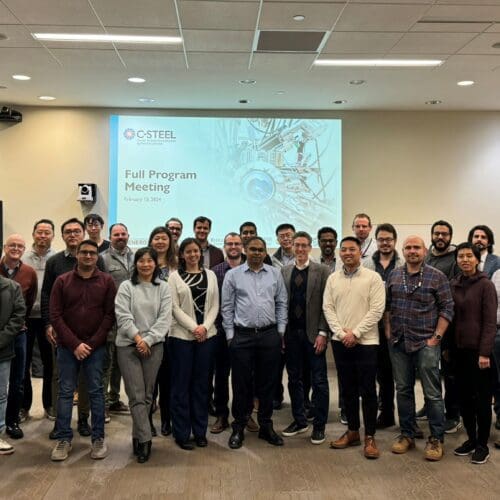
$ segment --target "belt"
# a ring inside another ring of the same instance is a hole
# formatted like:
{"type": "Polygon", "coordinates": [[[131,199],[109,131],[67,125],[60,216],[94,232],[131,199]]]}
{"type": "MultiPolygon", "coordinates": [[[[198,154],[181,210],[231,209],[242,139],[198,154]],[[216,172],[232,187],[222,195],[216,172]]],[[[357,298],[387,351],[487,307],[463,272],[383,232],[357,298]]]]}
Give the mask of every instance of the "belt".
{"type": "Polygon", "coordinates": [[[254,327],[248,328],[250,327],[244,327],[237,325],[235,325],[235,329],[240,332],[243,333],[260,333],[268,331],[276,328],[276,324],[273,324],[262,327],[254,327]]]}

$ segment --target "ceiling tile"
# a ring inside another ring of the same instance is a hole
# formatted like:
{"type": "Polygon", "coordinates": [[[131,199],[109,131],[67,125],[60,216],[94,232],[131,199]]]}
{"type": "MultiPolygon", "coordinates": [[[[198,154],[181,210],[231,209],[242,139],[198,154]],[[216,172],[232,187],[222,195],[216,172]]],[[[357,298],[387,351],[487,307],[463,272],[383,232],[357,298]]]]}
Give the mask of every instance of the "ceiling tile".
{"type": "Polygon", "coordinates": [[[64,69],[79,70],[79,71],[88,70],[94,71],[96,70],[119,69],[125,71],[116,53],[113,49],[107,50],[97,50],[61,49],[52,49],[53,54],[55,55],[62,64],[64,69]]]}
{"type": "Polygon", "coordinates": [[[322,52],[323,54],[328,53],[343,53],[347,54],[362,53],[384,53],[390,50],[401,37],[401,33],[362,32],[361,32],[333,32],[329,38],[322,52]]]}
{"type": "Polygon", "coordinates": [[[186,67],[183,53],[175,52],[155,51],[127,51],[121,50],[120,54],[127,66],[128,71],[147,79],[149,75],[156,74],[174,69],[185,69],[186,67]]]}
{"type": "Polygon", "coordinates": [[[452,22],[448,23],[424,22],[418,22],[412,27],[410,31],[415,32],[425,32],[460,33],[480,33],[487,29],[490,25],[490,23],[456,23],[452,22]]]}
{"type": "Polygon", "coordinates": [[[252,70],[259,71],[267,71],[270,73],[280,73],[284,81],[285,81],[290,74],[303,73],[307,71],[315,59],[315,54],[284,54],[262,53],[256,53],[253,57],[252,70]]]}
{"type": "Polygon", "coordinates": [[[475,22],[492,22],[500,20],[500,6],[488,5],[434,5],[425,13],[424,20],[462,21],[475,22]]]}
{"type": "Polygon", "coordinates": [[[472,71],[487,71],[489,72],[500,67],[500,55],[495,56],[493,55],[453,55],[448,58],[441,68],[444,70],[455,70],[462,71],[466,74],[472,71]]]}
{"type": "Polygon", "coordinates": [[[462,49],[460,50],[459,54],[467,54],[500,55],[500,49],[496,49],[491,46],[494,44],[500,42],[500,35],[493,33],[488,33],[479,35],[462,49]]]}
{"type": "Polygon", "coordinates": [[[22,25],[0,25],[0,32],[8,37],[6,40],[0,40],[0,48],[5,47],[32,47],[39,48],[41,47],[40,43],[33,39],[28,30],[22,25]]]}
{"type": "Polygon", "coordinates": [[[500,22],[494,24],[487,29],[486,32],[499,33],[500,33],[500,22]]]}
{"type": "Polygon", "coordinates": [[[245,52],[249,53],[252,49],[254,31],[233,31],[211,30],[184,30],[183,32],[187,51],[210,52],[245,52]]]}
{"type": "Polygon", "coordinates": [[[438,53],[453,54],[468,43],[476,35],[469,33],[417,33],[414,32],[405,34],[397,44],[392,48],[391,53],[399,53],[404,52],[414,54],[433,54],[438,53]]]}
{"type": "Polygon", "coordinates": [[[444,4],[463,5],[463,4],[467,5],[478,4],[478,6],[482,4],[483,5],[487,6],[488,5],[500,5],[500,0],[437,0],[436,4],[444,4]]]}
{"type": "Polygon", "coordinates": [[[19,22],[16,18],[9,10],[6,6],[0,3],[0,24],[18,24],[19,22]]]}
{"type": "Polygon", "coordinates": [[[325,30],[330,29],[337,18],[342,9],[343,5],[335,3],[286,3],[264,2],[259,23],[259,29],[286,29],[307,30],[305,29],[325,30]],[[298,22],[293,20],[293,16],[298,14],[306,16],[303,22],[298,22]]]}
{"type": "Polygon", "coordinates": [[[236,30],[254,30],[256,24],[259,4],[255,2],[236,2],[187,0],[180,3],[180,16],[183,29],[213,29],[236,30]]]}
{"type": "Polygon", "coordinates": [[[238,79],[252,78],[247,74],[248,70],[249,55],[241,53],[201,53],[193,52],[188,54],[189,62],[189,69],[195,71],[202,71],[213,72],[215,68],[229,68],[233,71],[241,72],[238,79]]]}

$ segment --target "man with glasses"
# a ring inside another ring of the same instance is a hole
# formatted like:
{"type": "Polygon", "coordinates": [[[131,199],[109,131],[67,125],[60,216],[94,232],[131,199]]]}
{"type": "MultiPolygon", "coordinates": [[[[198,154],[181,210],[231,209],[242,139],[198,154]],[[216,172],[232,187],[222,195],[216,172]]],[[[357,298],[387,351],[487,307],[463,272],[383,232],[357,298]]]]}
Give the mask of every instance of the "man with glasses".
{"type": "MultiPolygon", "coordinates": [[[[41,294],[41,309],[42,319],[44,323],[47,338],[54,348],[57,344],[56,340],[58,332],[53,327],[50,320],[49,311],[49,305],[52,288],[58,276],[74,269],[77,263],[77,249],[79,244],[83,241],[85,228],[83,222],[76,218],[71,218],[62,223],[61,228],[62,239],[67,247],[49,258],[46,264],[45,272],[41,294]]],[[[84,380],[80,379],[82,383],[78,383],[78,430],[81,436],[88,437],[91,433],[88,422],[88,418],[90,410],[88,396],[84,380]]],[[[58,381],[57,383],[58,373],[56,364],[54,361],[54,368],[52,390],[53,406],[56,407],[57,399],[58,381]]],[[[99,257],[97,263],[98,268],[103,271],[105,270],[103,260],[99,257]]],[[[57,423],[50,435],[50,439],[55,439],[57,423]]]]}
{"type": "MultiPolygon", "coordinates": [[[[12,439],[21,439],[24,435],[22,430],[19,426],[20,421],[19,416],[23,399],[27,339],[25,322],[19,331],[14,343],[14,350],[15,356],[11,363],[10,369],[9,386],[6,414],[6,432],[12,439]]],[[[21,287],[26,307],[26,320],[29,316],[37,294],[37,276],[35,270],[21,261],[25,250],[25,242],[21,235],[13,234],[8,237],[4,246],[4,256],[0,262],[0,274],[6,278],[16,281],[21,287]]]]}
{"type": "Polygon", "coordinates": [[[182,233],[183,229],[183,224],[181,220],[175,217],[171,217],[165,224],[166,228],[171,232],[174,245],[177,250],[182,233]]]}
{"type": "Polygon", "coordinates": [[[73,402],[73,394],[77,384],[80,370],[87,384],[92,412],[92,436],[91,459],[104,459],[107,455],[107,449],[104,439],[104,419],[105,407],[102,381],[106,338],[114,322],[114,301],[116,293],[116,287],[110,275],[97,269],[98,247],[93,240],[83,240],[77,247],[76,256],[77,264],[75,269],[61,275],[55,280],[50,297],[50,320],[57,335],[57,359],[60,373],[56,428],[57,443],[50,456],[53,461],[64,461],[70,452],[73,435],[71,427],[71,418],[73,402]]]}
{"type": "Polygon", "coordinates": [[[259,400],[258,421],[260,429],[258,436],[275,446],[283,446],[283,440],[274,430],[272,421],[273,405],[273,396],[277,382],[283,337],[287,322],[287,291],[280,271],[274,267],[264,264],[266,249],[265,239],[254,237],[247,242],[247,262],[228,271],[225,277],[222,289],[222,304],[221,309],[224,329],[228,343],[231,358],[233,401],[232,405],[233,423],[233,431],[229,440],[229,448],[236,449],[242,446],[244,438],[244,430],[249,418],[248,408],[249,402],[255,393],[259,400]]]}
{"type": "Polygon", "coordinates": [[[335,251],[337,243],[337,238],[338,238],[336,230],[331,227],[326,226],[319,229],[317,234],[317,238],[320,250],[321,251],[320,262],[325,265],[329,268],[331,273],[335,272],[336,264],[336,260],[335,251]]]}
{"type": "Polygon", "coordinates": [[[278,225],[275,231],[279,248],[272,256],[272,265],[278,268],[280,268],[286,265],[293,264],[295,257],[293,253],[292,243],[293,241],[293,236],[295,232],[295,227],[290,223],[285,223],[278,225]]]}
{"type": "Polygon", "coordinates": [[[109,241],[102,238],[101,233],[104,226],[104,220],[100,215],[96,214],[88,214],[84,219],[84,223],[89,239],[97,243],[99,252],[100,253],[108,249],[110,245],[109,241]]]}

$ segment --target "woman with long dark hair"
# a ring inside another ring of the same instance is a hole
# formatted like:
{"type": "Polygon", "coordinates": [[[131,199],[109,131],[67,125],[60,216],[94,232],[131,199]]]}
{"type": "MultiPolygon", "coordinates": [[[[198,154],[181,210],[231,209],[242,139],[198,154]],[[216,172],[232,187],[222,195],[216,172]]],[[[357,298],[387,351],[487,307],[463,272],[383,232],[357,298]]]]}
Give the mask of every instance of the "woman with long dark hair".
{"type": "Polygon", "coordinates": [[[492,387],[491,359],[496,331],[497,298],[495,287],[484,273],[477,270],[481,258],[480,251],[472,243],[463,243],[457,246],[456,253],[457,265],[462,273],[450,283],[455,306],[455,316],[452,324],[451,355],[454,363],[460,396],[460,410],[468,439],[454,451],[455,455],[462,456],[472,455],[471,463],[480,464],[485,463],[489,456],[488,443],[492,416],[491,411],[492,387]]]}
{"type": "Polygon", "coordinates": [[[157,252],[158,258],[158,264],[160,271],[160,279],[167,281],[169,274],[177,269],[177,258],[171,232],[164,226],[158,226],[153,229],[149,237],[148,246],[152,248],[157,252]]]}
{"type": "Polygon", "coordinates": [[[195,447],[189,440],[192,432],[197,447],[207,447],[206,433],[208,421],[208,379],[216,332],[215,323],[219,307],[219,296],[216,276],[212,271],[204,269],[202,265],[202,248],[195,238],[187,238],[179,246],[179,269],[170,275],[168,282],[172,293],[173,312],[172,325],[168,339],[168,344],[171,374],[171,406],[173,433],[178,446],[186,450],[191,450],[195,447]]]}
{"type": "Polygon", "coordinates": [[[120,286],[115,301],[115,311],[118,330],[116,340],[118,361],[128,398],[133,424],[132,431],[133,449],[139,463],[148,461],[151,452],[152,436],[149,418],[154,386],[162,358],[164,341],[171,324],[172,301],[169,287],[166,282],[160,280],[157,255],[154,249],[146,247],[136,251],[134,258],[134,269],[130,280],[126,280],[120,286]]]}

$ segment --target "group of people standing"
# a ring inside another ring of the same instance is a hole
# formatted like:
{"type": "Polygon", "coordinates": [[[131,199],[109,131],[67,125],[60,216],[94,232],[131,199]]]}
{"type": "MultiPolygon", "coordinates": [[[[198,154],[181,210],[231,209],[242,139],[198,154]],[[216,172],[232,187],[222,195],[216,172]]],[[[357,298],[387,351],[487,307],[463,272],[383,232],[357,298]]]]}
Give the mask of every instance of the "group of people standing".
{"type": "MultiPolygon", "coordinates": [[[[112,412],[132,414],[132,450],[140,464],[149,459],[156,430],[152,417],[159,397],[162,436],[173,434],[176,444],[185,451],[208,446],[207,431],[217,434],[229,427],[229,378],[232,385],[232,428],[227,446],[235,450],[243,445],[246,430],[258,431],[258,438],[280,447],[286,438],[307,432],[312,421],[311,444],[323,444],[330,405],[326,352],[330,340],[338,374],[340,415],[348,430],[329,445],[336,450],[361,444],[360,399],[364,426],[363,455],[371,460],[381,456],[375,439],[376,429],[395,425],[394,393],[399,417],[400,434],[390,449],[398,455],[410,451],[421,432],[416,418],[429,418],[430,433],[423,456],[432,462],[442,459],[444,434],[457,431],[463,421],[468,437],[453,453],[472,456],[474,464],[487,461],[493,393],[500,416],[500,338],[496,332],[500,319],[500,259],[493,255],[494,233],[486,226],[472,227],[467,243],[451,246],[452,228],[447,221],[437,221],[431,228],[431,249],[426,248],[422,237],[410,236],[403,241],[401,257],[396,250],[397,232],[392,224],[379,224],[374,233],[369,215],[357,214],[353,221],[353,234],[339,241],[339,263],[336,258],[337,232],[331,226],[318,229],[319,260],[311,256],[313,236],[285,222],[275,229],[279,248],[272,256],[250,220],[225,236],[223,251],[208,242],[212,221],[202,215],[193,221],[194,236],[182,239],[183,224],[177,217],[152,230],[147,246],[134,252],[129,246],[127,225],[118,222],[109,228],[109,242],[100,236],[105,221],[97,214],[89,214],[83,222],[75,218],[63,222],[60,231],[66,248],[56,254],[51,248],[55,225],[47,218],[34,223],[32,250],[27,251],[24,239],[19,235],[8,236],[0,266],[0,426],[13,440],[24,437],[20,424],[28,417],[32,401],[30,366],[35,338],[39,346],[43,364],[42,400],[46,417],[56,421],[50,437],[57,441],[50,457],[56,462],[68,458],[73,437],[71,422],[75,391],[78,395],[78,433],[91,437],[91,457],[98,460],[108,455],[104,427],[112,412]],[[293,422],[279,433],[275,431],[272,416],[283,400],[282,377],[286,365],[293,422]],[[414,385],[419,377],[425,398],[425,408],[416,412],[414,385]],[[128,398],[128,406],[119,399],[121,378],[128,398]],[[208,429],[209,407],[217,419],[208,429]],[[442,398],[441,374],[445,382],[445,394],[442,398]],[[257,408],[257,425],[250,415],[257,408]]],[[[0,438],[0,455],[15,451],[11,443],[0,438]]]]}

